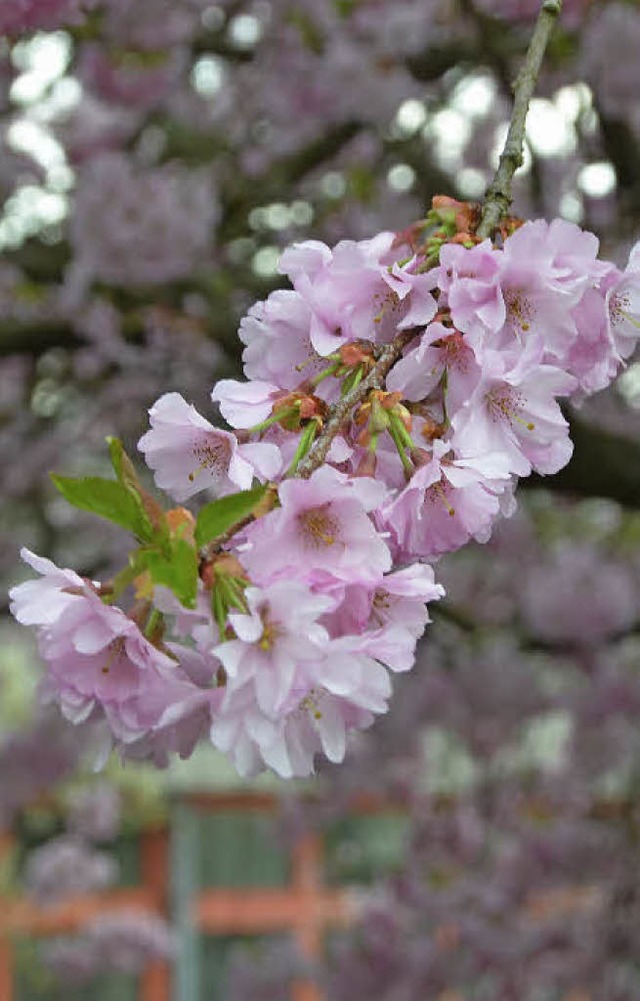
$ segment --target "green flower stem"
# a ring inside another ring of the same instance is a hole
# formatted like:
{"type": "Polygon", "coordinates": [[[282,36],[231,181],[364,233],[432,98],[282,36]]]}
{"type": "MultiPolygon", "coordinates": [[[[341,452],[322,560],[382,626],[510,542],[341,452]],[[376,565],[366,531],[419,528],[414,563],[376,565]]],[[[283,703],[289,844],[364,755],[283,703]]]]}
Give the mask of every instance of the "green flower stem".
{"type": "Polygon", "coordinates": [[[247,433],[259,433],[265,430],[284,419],[295,414],[295,408],[291,407],[278,411],[262,422],[252,427],[247,429],[247,433]]]}
{"type": "Polygon", "coordinates": [[[303,431],[294,456],[292,461],[287,471],[287,476],[294,476],[299,464],[309,451],[318,431],[318,421],[312,420],[303,431]]]}
{"type": "Polygon", "coordinates": [[[399,432],[397,426],[394,422],[390,422],[388,429],[390,435],[395,444],[406,475],[411,478],[415,470],[412,462],[407,453],[406,444],[399,432]]]}
{"type": "Polygon", "coordinates": [[[406,448],[411,449],[416,448],[416,444],[406,428],[400,416],[396,412],[391,412],[389,416],[391,426],[393,427],[398,437],[406,448]]]}
{"type": "Polygon", "coordinates": [[[318,373],[309,380],[308,379],[308,384],[315,388],[325,379],[336,374],[337,370],[341,367],[342,363],[339,358],[329,366],[318,373]]]}
{"type": "Polygon", "coordinates": [[[164,621],[162,613],[157,609],[153,608],[150,613],[145,627],[144,634],[146,638],[153,642],[153,640],[161,629],[164,621]]]}

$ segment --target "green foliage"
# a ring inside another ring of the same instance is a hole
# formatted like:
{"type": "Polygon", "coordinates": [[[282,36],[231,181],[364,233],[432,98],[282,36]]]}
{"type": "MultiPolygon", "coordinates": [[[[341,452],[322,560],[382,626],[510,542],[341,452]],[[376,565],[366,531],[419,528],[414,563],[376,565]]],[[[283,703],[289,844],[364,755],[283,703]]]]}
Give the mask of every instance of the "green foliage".
{"type": "Polygon", "coordinates": [[[198,556],[195,547],[183,538],[173,535],[164,544],[141,548],[133,555],[133,563],[136,573],[148,572],[154,584],[168,587],[185,607],[193,608],[196,602],[198,578],[198,556]]]}
{"type": "Polygon", "coordinates": [[[202,546],[221,535],[251,515],[265,496],[268,488],[264,485],[259,487],[220,498],[203,507],[198,514],[195,535],[196,545],[202,546]]]}
{"type": "Polygon", "coordinates": [[[148,542],[155,532],[139,495],[119,482],[98,477],[72,478],[50,474],[54,484],[67,501],[77,508],[88,511],[113,522],[130,531],[140,540],[148,542]]]}

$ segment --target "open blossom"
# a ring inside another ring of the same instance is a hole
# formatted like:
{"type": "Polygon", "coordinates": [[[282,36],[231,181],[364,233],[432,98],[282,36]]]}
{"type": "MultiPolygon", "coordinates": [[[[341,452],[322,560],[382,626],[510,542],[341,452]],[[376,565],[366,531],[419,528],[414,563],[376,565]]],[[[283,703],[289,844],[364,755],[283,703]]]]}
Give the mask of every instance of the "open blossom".
{"type": "Polygon", "coordinates": [[[466,248],[458,244],[446,244],[440,251],[439,286],[446,294],[453,321],[457,328],[466,333],[472,333],[477,330],[483,331],[498,330],[505,322],[506,310],[499,286],[500,253],[492,247],[489,239],[474,247],[466,248]]]}
{"type": "Polygon", "coordinates": [[[622,358],[628,358],[633,352],[640,338],[640,242],[632,248],[626,268],[608,291],[606,300],[609,318],[609,327],[617,349],[622,358]]]}
{"type": "Polygon", "coordinates": [[[21,558],[37,572],[41,574],[40,578],[27,581],[11,589],[10,593],[11,605],[11,612],[17,621],[25,625],[46,626],[56,621],[65,609],[76,601],[79,595],[90,593],[91,589],[87,583],[72,570],[59,568],[50,560],[38,556],[24,547],[21,551],[21,558]]]}
{"type": "Polygon", "coordinates": [[[391,568],[391,558],[386,544],[376,531],[368,513],[382,502],[386,492],[383,485],[369,478],[353,479],[329,467],[320,467],[308,480],[294,479],[284,481],[279,488],[280,507],[251,526],[247,532],[249,547],[241,558],[254,581],[265,582],[294,574],[303,575],[315,570],[322,570],[335,577],[349,580],[375,578],[391,568]]]}
{"type": "Polygon", "coordinates": [[[269,480],[279,472],[282,458],[276,445],[265,443],[250,443],[239,445],[235,436],[228,432],[214,427],[177,393],[169,393],[162,396],[149,411],[151,429],[140,440],[138,447],[144,453],[148,465],[154,470],[156,485],[168,492],[178,501],[182,501],[206,488],[210,488],[219,495],[250,488],[255,477],[269,480]]]}
{"type": "MultiPolygon", "coordinates": [[[[533,469],[544,474],[557,472],[568,462],[573,450],[567,423],[556,400],[557,396],[567,396],[578,387],[573,376],[552,365],[536,363],[536,352],[520,357],[517,364],[509,371],[492,375],[489,370],[465,406],[454,415],[452,422],[456,447],[467,454],[481,455],[485,452],[503,453],[508,459],[510,471],[516,475],[529,475],[533,469]]],[[[538,363],[542,356],[537,352],[538,363]]]]}
{"type": "Polygon", "coordinates": [[[380,636],[383,631],[391,631],[397,645],[396,660],[400,658],[400,648],[408,648],[410,665],[416,642],[422,635],[429,618],[427,603],[441,598],[444,594],[444,588],[435,582],[433,567],[423,563],[415,563],[402,569],[386,574],[377,581],[368,581],[351,584],[336,581],[328,590],[335,598],[336,608],[323,618],[332,637],[372,631],[380,636]]]}
{"type": "MultiPolygon", "coordinates": [[[[97,714],[105,717],[116,740],[126,744],[141,737],[158,726],[166,724],[163,719],[170,707],[174,717],[179,715],[179,707],[184,707],[185,714],[207,699],[206,692],[196,687],[174,659],[153,646],[143,635],[136,624],[118,608],[104,604],[92,589],[69,595],[69,600],[59,605],[57,615],[47,617],[39,629],[39,649],[48,669],[44,691],[58,703],[67,719],[75,723],[80,723],[97,714]]],[[[55,575],[48,562],[42,560],[37,568],[49,578],[55,575]]],[[[24,596],[15,588],[13,594],[14,602],[24,596]]]]}
{"type": "Polygon", "coordinates": [[[405,399],[416,401],[426,398],[438,385],[443,378],[447,379],[446,405],[449,416],[469,398],[480,380],[482,372],[472,348],[461,333],[435,321],[427,327],[415,346],[411,345],[408,351],[392,370],[387,379],[387,388],[392,391],[400,391],[405,399]]]}
{"type": "Polygon", "coordinates": [[[242,357],[245,375],[251,380],[261,380],[287,390],[295,389],[303,379],[309,379],[326,367],[327,363],[317,352],[311,343],[310,334],[312,315],[310,308],[301,296],[294,290],[275,290],[265,301],[256,303],[242,320],[238,333],[245,346],[242,357]]]}
{"type": "Polygon", "coordinates": [[[280,259],[279,270],[290,278],[294,288],[309,307],[312,315],[310,331],[311,342],[317,353],[324,356],[362,335],[362,327],[370,328],[374,295],[381,287],[381,258],[389,252],[393,241],[393,233],[383,233],[368,241],[342,241],[333,250],[318,241],[308,241],[295,245],[284,252],[280,259]]]}
{"type": "Polygon", "coordinates": [[[252,686],[246,685],[238,690],[230,689],[212,724],[211,738],[215,746],[229,755],[241,774],[253,774],[266,764],[283,777],[304,776],[313,773],[315,754],[322,752],[332,761],[339,763],[345,756],[348,732],[370,726],[376,714],[386,712],[391,691],[388,673],[362,638],[351,636],[331,641],[321,662],[313,663],[313,674],[308,676],[302,664],[287,704],[283,706],[277,718],[269,717],[259,709],[252,686]]]}
{"type": "Polygon", "coordinates": [[[502,494],[507,491],[511,480],[508,464],[501,451],[478,453],[477,457],[459,458],[448,454],[448,445],[442,441],[434,441],[432,455],[425,454],[424,460],[402,491],[382,508],[378,517],[380,524],[390,531],[396,559],[407,559],[414,555],[431,558],[459,548],[472,538],[482,542],[488,539],[493,522],[501,509],[502,494]]]}
{"type": "Polygon", "coordinates": [[[348,342],[362,338],[384,343],[399,329],[428,323],[436,313],[437,305],[431,293],[436,283],[431,275],[411,271],[413,260],[403,267],[387,260],[393,241],[393,234],[382,233],[370,241],[342,241],[332,250],[317,241],[309,241],[294,246],[282,254],[280,270],[291,278],[295,289],[311,310],[310,341],[318,355],[329,355],[348,342]]]}
{"type": "Polygon", "coordinates": [[[271,584],[267,589],[247,588],[245,595],[247,606],[247,614],[231,613],[227,619],[236,637],[216,645],[214,652],[224,667],[228,678],[227,684],[230,690],[250,683],[255,686],[256,700],[261,711],[271,716],[277,715],[289,697],[300,665],[321,659],[329,639],[328,633],[316,620],[334,604],[328,596],[315,595],[300,582],[283,580],[271,584]]]}

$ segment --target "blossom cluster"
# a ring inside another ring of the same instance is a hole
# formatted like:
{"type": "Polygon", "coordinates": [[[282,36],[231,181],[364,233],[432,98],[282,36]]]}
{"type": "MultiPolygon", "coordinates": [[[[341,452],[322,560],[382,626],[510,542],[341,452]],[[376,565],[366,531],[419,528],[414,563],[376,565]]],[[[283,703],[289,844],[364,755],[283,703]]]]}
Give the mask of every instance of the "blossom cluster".
{"type": "Polygon", "coordinates": [[[487,541],[497,517],[513,512],[517,478],[560,471],[573,451],[560,401],[605,388],[636,345],[640,320],[640,245],[633,249],[625,272],[599,259],[597,237],[565,221],[505,222],[494,242],[477,236],[478,208],[438,196],[427,218],[402,234],[382,233],[368,241],[343,241],[332,249],[316,240],[297,244],[283,254],[279,267],[292,284],[252,307],[240,326],[246,382],[222,379],[211,392],[232,432],[213,425],[177,392],[165,393],[150,410],[150,429],[138,443],[158,486],[180,503],[207,489],[219,498],[194,517],[179,506],[165,515],[145,492],[135,494],[151,525],[165,517],[169,566],[186,573],[199,544],[199,576],[189,597],[162,559],[143,546],[126,573],[106,588],[25,551],[25,558],[42,576],[11,591],[15,618],[38,629],[41,653],[48,666],[47,691],[71,722],[100,721],[122,753],[165,762],[171,751],[187,756],[205,733],[246,775],[267,765],[285,777],[310,774],[319,751],[335,762],[343,760],[350,732],[365,728],[388,707],[391,674],[412,668],[416,643],[429,619],[428,604],[443,596],[431,563],[472,540],[487,541]],[[137,598],[127,615],[113,602],[133,582],[137,598]]]}

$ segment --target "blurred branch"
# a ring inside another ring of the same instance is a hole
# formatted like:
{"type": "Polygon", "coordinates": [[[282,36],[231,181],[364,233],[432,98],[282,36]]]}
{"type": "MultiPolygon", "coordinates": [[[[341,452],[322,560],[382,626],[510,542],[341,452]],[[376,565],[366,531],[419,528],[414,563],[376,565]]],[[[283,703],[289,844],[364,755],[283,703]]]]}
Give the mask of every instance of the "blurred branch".
{"type": "MultiPolygon", "coordinates": [[[[627,203],[626,208],[631,210],[635,216],[640,210],[640,174],[638,168],[640,161],[640,144],[633,130],[625,120],[608,117],[596,103],[604,152],[611,161],[614,167],[618,184],[618,196],[627,203]]],[[[621,206],[623,218],[625,206],[621,206]]]]}
{"type": "Polygon", "coordinates": [[[570,463],[558,473],[550,477],[542,477],[535,475],[521,481],[519,486],[545,489],[579,497],[599,497],[613,500],[627,508],[640,509],[640,443],[583,421],[574,411],[570,411],[571,435],[575,449],[570,463]]]}
{"type": "Polygon", "coordinates": [[[21,323],[14,321],[0,320],[0,358],[12,355],[25,355],[38,356],[54,348],[75,349],[86,345],[86,341],[79,337],[66,322],[53,320],[49,321],[41,320],[30,323],[21,323]]]}

